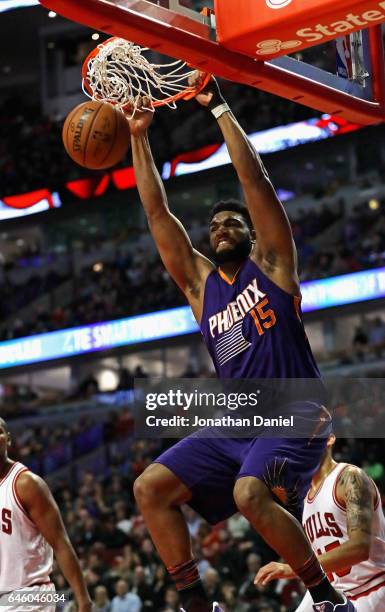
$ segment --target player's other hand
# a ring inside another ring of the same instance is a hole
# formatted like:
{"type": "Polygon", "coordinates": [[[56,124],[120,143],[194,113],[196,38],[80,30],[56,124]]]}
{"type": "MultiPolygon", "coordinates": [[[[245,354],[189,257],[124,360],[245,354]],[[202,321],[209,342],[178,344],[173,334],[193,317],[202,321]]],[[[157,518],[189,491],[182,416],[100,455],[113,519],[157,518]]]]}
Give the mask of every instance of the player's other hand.
{"type": "Polygon", "coordinates": [[[153,119],[154,111],[151,106],[151,100],[147,97],[141,97],[137,102],[137,108],[133,116],[132,113],[134,108],[127,107],[124,111],[128,121],[130,129],[131,135],[136,137],[140,136],[146,132],[153,119]]]}
{"type": "Polygon", "coordinates": [[[276,562],[271,562],[266,565],[260,568],[254,580],[254,584],[263,586],[266,585],[273,580],[284,579],[292,579],[296,577],[295,573],[293,571],[290,566],[284,563],[276,562]]]}
{"type": "MultiPolygon", "coordinates": [[[[195,98],[202,106],[208,107],[212,101],[214,97],[221,97],[221,95],[218,84],[213,76],[208,83],[201,92],[196,95],[195,98]]],[[[196,70],[189,79],[189,85],[193,87],[199,87],[202,82],[207,74],[196,70]]]]}

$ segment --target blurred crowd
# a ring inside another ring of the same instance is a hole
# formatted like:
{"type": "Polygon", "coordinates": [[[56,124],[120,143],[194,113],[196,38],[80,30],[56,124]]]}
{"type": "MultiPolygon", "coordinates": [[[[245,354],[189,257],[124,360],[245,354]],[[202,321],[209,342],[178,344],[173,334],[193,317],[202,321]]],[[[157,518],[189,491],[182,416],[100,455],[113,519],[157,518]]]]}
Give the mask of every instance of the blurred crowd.
{"type": "MultiPolygon", "coordinates": [[[[79,556],[89,590],[99,612],[179,612],[180,604],[177,593],[157,555],[143,521],[136,508],[132,492],[134,480],[169,443],[165,440],[146,441],[132,439],[125,455],[116,455],[108,464],[108,473],[86,471],[70,482],[56,477],[54,492],[71,539],[79,556]]],[[[260,566],[277,557],[251,528],[246,519],[238,515],[214,527],[210,526],[189,508],[185,506],[184,510],[203,581],[211,599],[219,601],[225,612],[294,612],[305,591],[298,581],[277,581],[265,587],[254,587],[253,580],[260,566]]],[[[86,433],[95,423],[82,421],[79,425],[32,428],[14,436],[13,457],[22,461],[44,474],[44,466],[38,466],[34,459],[42,450],[42,439],[47,450],[63,444],[63,439],[77,449],[77,456],[90,451],[89,438],[86,433]]],[[[335,457],[340,461],[348,461],[362,466],[384,492],[385,453],[380,440],[349,440],[337,442],[335,457]]],[[[108,444],[112,447],[118,439],[130,435],[129,420],[125,412],[106,421],[98,444],[108,444]]],[[[52,576],[58,590],[67,591],[68,586],[56,565],[52,576]]],[[[66,609],[73,611],[71,603],[66,609]]]]}
{"type": "MultiPolygon", "coordinates": [[[[0,338],[4,340],[76,326],[84,325],[177,306],[185,303],[184,297],[170,278],[154,249],[139,246],[134,250],[124,251],[117,246],[115,258],[109,262],[101,262],[83,269],[80,276],[69,272],[55,272],[53,263],[46,277],[34,275],[28,280],[18,285],[6,275],[2,283],[9,297],[0,308],[3,319],[15,312],[10,322],[0,330],[0,338]],[[35,306],[21,317],[17,315],[18,309],[45,294],[50,297],[49,307],[35,306]],[[54,301],[53,290],[70,279],[66,292],[66,300],[54,301]]],[[[301,281],[316,279],[383,266],[385,262],[385,203],[378,201],[376,208],[370,208],[367,202],[357,206],[349,213],[344,213],[344,202],[333,208],[325,204],[316,210],[299,210],[291,220],[293,231],[299,254],[299,272],[301,281]]],[[[196,248],[210,257],[206,226],[202,226],[199,239],[195,243],[196,248]]]]}
{"type": "MultiPolygon", "coordinates": [[[[67,181],[84,176],[89,176],[91,172],[78,166],[69,158],[64,149],[61,136],[62,120],[57,121],[41,116],[38,108],[29,108],[25,101],[17,98],[0,100],[0,123],[2,136],[0,144],[0,198],[43,188],[48,188],[54,191],[60,190],[67,181]]],[[[191,151],[202,146],[221,142],[220,131],[208,112],[193,101],[188,104],[182,103],[174,113],[167,108],[158,110],[156,119],[151,127],[154,156],[157,164],[161,165],[184,151],[191,151]]],[[[311,117],[318,116],[316,111],[281,99],[249,87],[223,82],[223,94],[228,100],[241,123],[250,132],[285,124],[311,117]]],[[[128,161],[123,159],[122,165],[127,165],[128,161]]]]}
{"type": "Polygon", "coordinates": [[[14,282],[7,274],[3,275],[3,280],[0,284],[3,294],[7,296],[7,299],[2,301],[0,305],[0,319],[4,319],[14,313],[16,313],[22,308],[42,295],[49,294],[57,287],[69,279],[70,275],[66,273],[60,273],[53,268],[45,274],[41,275],[32,273],[25,282],[19,283],[14,282]]]}
{"type": "Polygon", "coordinates": [[[360,318],[360,322],[351,331],[351,344],[348,348],[340,349],[335,351],[326,358],[333,363],[333,357],[338,360],[339,365],[344,366],[359,366],[366,377],[382,377],[384,373],[381,365],[377,368],[376,363],[383,360],[385,356],[385,322],[380,315],[370,317],[363,314],[360,318]]]}
{"type": "Polygon", "coordinates": [[[355,206],[351,213],[345,216],[340,210],[336,211],[324,206],[318,214],[312,211],[307,212],[303,210],[293,223],[293,231],[298,250],[300,273],[300,280],[308,280],[333,276],[383,266],[385,262],[385,209],[383,201],[375,201],[372,208],[366,203],[355,206]],[[328,236],[326,231],[322,242],[316,243],[313,239],[339,220],[338,232],[328,236]]]}

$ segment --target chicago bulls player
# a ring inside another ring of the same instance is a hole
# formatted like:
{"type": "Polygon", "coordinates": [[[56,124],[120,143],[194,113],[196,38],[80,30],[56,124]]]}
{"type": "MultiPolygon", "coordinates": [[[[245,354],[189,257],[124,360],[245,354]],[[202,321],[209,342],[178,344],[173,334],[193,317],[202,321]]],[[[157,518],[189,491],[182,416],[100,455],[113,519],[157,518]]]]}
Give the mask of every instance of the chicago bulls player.
{"type": "Polygon", "coordinates": [[[90,612],[92,605],[82,574],[79,562],[72,547],[62,521],[59,510],[45,482],[39,477],[31,472],[21,463],[12,461],[8,456],[8,449],[12,441],[5,421],[0,417],[0,578],[1,608],[2,612],[22,610],[26,609],[25,604],[19,603],[14,599],[16,591],[21,591],[23,596],[33,596],[33,605],[28,604],[28,612],[55,610],[55,606],[47,607],[46,591],[56,591],[48,576],[52,570],[53,553],[63,574],[69,583],[76,598],[79,612],[90,612]],[[13,601],[8,598],[12,593],[13,601]]]}
{"type": "MultiPolygon", "coordinates": [[[[335,438],[332,434],[328,441],[327,450],[319,469],[313,478],[311,487],[305,500],[303,519],[304,528],[324,570],[327,572],[335,587],[343,591],[355,605],[358,612],[385,612],[385,520],[377,487],[361,469],[355,466],[343,463],[337,463],[333,460],[332,451],[335,438]]],[[[294,574],[287,564],[273,562],[260,569],[254,582],[265,585],[272,580],[282,578],[295,578],[294,574]]],[[[312,600],[308,592],[296,612],[310,612],[312,608],[312,600]]]]}

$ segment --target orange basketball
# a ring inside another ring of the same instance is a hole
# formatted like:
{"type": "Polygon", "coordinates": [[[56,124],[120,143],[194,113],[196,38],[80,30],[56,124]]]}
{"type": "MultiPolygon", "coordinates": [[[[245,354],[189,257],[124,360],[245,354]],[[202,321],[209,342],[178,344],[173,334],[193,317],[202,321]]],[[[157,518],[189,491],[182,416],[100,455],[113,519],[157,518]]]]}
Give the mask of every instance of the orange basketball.
{"type": "Polygon", "coordinates": [[[128,123],[123,113],[113,105],[98,101],[90,100],[79,105],[68,114],[63,126],[62,136],[65,149],[70,157],[78,164],[89,169],[101,169],[110,168],[123,159],[127,152],[130,142],[130,133],[128,123]]]}

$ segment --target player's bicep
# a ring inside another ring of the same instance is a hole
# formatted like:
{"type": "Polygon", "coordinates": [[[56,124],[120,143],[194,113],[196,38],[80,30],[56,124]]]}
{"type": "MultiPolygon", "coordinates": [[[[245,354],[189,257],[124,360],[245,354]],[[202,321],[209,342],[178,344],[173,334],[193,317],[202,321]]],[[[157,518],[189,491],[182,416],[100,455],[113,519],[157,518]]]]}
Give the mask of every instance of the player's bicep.
{"type": "Polygon", "coordinates": [[[374,490],[372,482],[366,474],[358,468],[352,466],[346,469],[342,476],[343,480],[341,484],[344,493],[343,496],[346,508],[347,526],[349,537],[370,537],[371,533],[374,509],[374,490]]]}
{"type": "Polygon", "coordinates": [[[262,256],[271,264],[284,263],[286,266],[296,268],[297,262],[296,250],[292,234],[290,223],[282,204],[280,201],[268,176],[263,175],[243,182],[242,186],[248,208],[253,224],[256,233],[258,248],[262,256]]]}
{"type": "Polygon", "coordinates": [[[65,533],[64,527],[58,507],[46,483],[39,477],[31,473],[21,474],[16,483],[16,489],[21,502],[24,509],[37,528],[50,545],[54,547],[65,533]]]}

